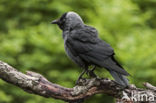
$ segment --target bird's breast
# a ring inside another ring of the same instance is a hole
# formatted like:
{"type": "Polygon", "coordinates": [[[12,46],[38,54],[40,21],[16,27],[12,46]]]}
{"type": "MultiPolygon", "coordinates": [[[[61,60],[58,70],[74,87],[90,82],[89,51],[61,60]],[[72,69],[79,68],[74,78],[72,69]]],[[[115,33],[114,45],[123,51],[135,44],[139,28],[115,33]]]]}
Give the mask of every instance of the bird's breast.
{"type": "Polygon", "coordinates": [[[63,39],[64,39],[64,48],[66,53],[69,58],[73,60],[74,57],[71,52],[69,47],[67,45],[67,36],[65,35],[63,39]]]}

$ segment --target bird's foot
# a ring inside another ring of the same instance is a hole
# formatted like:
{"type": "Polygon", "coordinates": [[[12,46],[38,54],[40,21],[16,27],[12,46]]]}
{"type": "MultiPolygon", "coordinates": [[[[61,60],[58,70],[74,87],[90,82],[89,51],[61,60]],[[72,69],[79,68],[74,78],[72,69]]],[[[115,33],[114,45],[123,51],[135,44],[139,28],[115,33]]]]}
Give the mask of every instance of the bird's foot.
{"type": "Polygon", "coordinates": [[[84,70],[80,75],[77,81],[76,80],[76,85],[78,85],[80,80],[83,79],[82,76],[85,75],[83,74],[87,72],[87,69],[84,69],[84,70]]]}
{"type": "Polygon", "coordinates": [[[79,83],[82,78],[78,78],[78,80],[77,80],[75,85],[79,85],[79,83]]]}
{"type": "Polygon", "coordinates": [[[87,85],[85,84],[88,83],[86,78],[80,78],[80,79],[76,81],[76,85],[81,86],[87,85]]]}

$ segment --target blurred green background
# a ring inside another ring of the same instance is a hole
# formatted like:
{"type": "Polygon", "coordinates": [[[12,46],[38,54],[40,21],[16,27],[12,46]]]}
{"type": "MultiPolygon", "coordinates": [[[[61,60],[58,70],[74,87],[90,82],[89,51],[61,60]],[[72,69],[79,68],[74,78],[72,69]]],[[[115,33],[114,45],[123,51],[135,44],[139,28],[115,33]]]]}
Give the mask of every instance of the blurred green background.
{"type": "MultiPolygon", "coordinates": [[[[70,60],[67,57],[64,50],[63,41],[60,29],[55,25],[51,25],[50,22],[54,19],[58,18],[65,12],[70,11],[74,11],[78,13],[83,19],[86,24],[97,28],[98,31],[101,38],[111,44],[111,46],[115,49],[116,57],[121,63],[124,67],[124,68],[133,76],[129,77],[130,83],[136,84],[138,87],[142,87],[142,82],[149,82],[155,85],[156,83],[156,54],[156,8],[156,0],[0,0],[0,60],[8,63],[20,71],[24,72],[28,70],[40,73],[53,82],[67,87],[73,87],[79,75],[82,70],[70,60]]],[[[29,94],[20,89],[19,88],[7,83],[0,80],[0,103],[65,103],[62,101],[53,99],[49,99],[38,96],[37,95],[29,94]]],[[[85,103],[113,103],[114,100],[110,97],[105,95],[97,95],[93,97],[88,99],[85,103]]],[[[99,69],[95,71],[99,76],[112,78],[105,69],[99,69]]]]}

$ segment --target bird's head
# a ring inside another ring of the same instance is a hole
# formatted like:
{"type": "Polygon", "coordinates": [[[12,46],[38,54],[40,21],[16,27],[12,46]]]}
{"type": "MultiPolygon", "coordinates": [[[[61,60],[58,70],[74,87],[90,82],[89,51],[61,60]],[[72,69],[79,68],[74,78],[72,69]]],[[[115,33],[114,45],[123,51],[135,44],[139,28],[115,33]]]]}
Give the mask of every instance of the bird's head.
{"type": "Polygon", "coordinates": [[[60,28],[61,29],[63,30],[67,30],[74,29],[75,27],[79,27],[83,26],[83,21],[79,15],[77,13],[73,12],[67,12],[63,14],[60,18],[55,20],[50,23],[55,24],[57,24],[60,28]]]}

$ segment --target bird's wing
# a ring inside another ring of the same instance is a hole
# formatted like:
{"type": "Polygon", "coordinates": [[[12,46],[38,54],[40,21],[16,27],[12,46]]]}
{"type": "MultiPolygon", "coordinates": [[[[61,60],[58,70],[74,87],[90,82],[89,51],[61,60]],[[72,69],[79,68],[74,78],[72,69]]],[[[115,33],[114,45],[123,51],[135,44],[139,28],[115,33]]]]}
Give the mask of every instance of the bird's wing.
{"type": "MultiPolygon", "coordinates": [[[[95,29],[91,27],[86,27],[85,29],[75,30],[67,39],[66,44],[72,53],[72,54],[77,55],[83,58],[85,57],[83,55],[91,57],[97,60],[98,61],[102,61],[110,56],[114,54],[113,48],[110,45],[103,41],[98,38],[98,34],[96,30],[97,29],[95,29]]],[[[89,59],[85,58],[87,60],[85,61],[92,62],[89,59]]]]}
{"type": "Polygon", "coordinates": [[[112,58],[114,54],[114,50],[113,49],[110,45],[103,41],[98,38],[98,35],[96,29],[92,28],[86,28],[88,29],[84,29],[77,31],[73,32],[67,39],[66,44],[67,46],[70,50],[73,55],[78,56],[82,59],[91,64],[94,64],[100,66],[100,67],[104,67],[109,70],[113,70],[121,73],[127,75],[127,72],[119,66],[117,66],[117,64],[112,58]]]}

